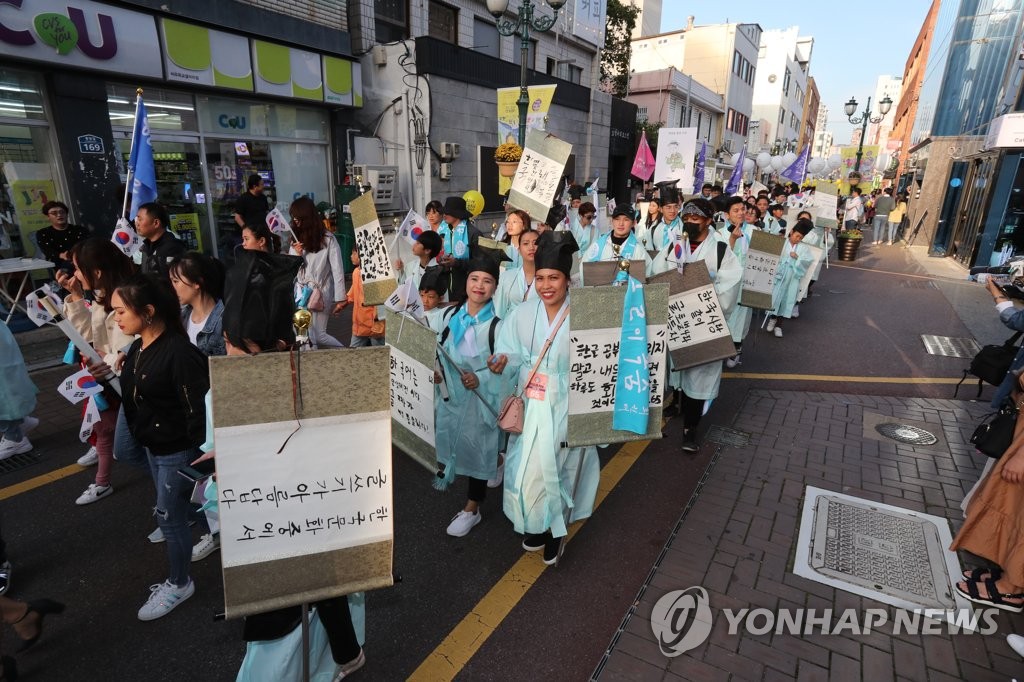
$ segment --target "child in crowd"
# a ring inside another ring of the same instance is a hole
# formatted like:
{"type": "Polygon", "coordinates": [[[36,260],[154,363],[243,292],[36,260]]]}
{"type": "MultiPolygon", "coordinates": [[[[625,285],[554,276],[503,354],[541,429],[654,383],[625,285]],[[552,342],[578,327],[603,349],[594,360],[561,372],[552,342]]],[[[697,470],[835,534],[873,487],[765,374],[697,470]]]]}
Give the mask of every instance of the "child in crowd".
{"type": "Polygon", "coordinates": [[[412,281],[414,287],[418,290],[420,280],[427,269],[438,266],[437,258],[443,252],[443,240],[438,233],[431,231],[423,231],[412,246],[412,254],[418,258],[415,262],[405,263],[401,260],[396,261],[396,267],[399,271],[398,281],[402,284],[408,281],[412,281]]]}
{"type": "Polygon", "coordinates": [[[357,249],[353,248],[351,255],[351,262],[355,267],[352,273],[352,284],[347,294],[347,300],[342,302],[346,306],[351,304],[353,308],[350,347],[384,346],[384,322],[377,319],[376,306],[364,306],[365,299],[362,285],[359,254],[357,249]]]}
{"type": "Polygon", "coordinates": [[[445,278],[440,268],[426,273],[420,281],[419,292],[427,325],[437,333],[441,333],[444,307],[442,305],[446,291],[445,278]]]}
{"type": "Polygon", "coordinates": [[[794,313],[801,282],[804,275],[813,263],[813,257],[810,250],[801,243],[805,235],[813,229],[813,223],[805,219],[797,222],[787,237],[775,275],[773,290],[773,310],[768,319],[766,330],[780,339],[783,335],[778,318],[791,318],[799,315],[794,313]]]}

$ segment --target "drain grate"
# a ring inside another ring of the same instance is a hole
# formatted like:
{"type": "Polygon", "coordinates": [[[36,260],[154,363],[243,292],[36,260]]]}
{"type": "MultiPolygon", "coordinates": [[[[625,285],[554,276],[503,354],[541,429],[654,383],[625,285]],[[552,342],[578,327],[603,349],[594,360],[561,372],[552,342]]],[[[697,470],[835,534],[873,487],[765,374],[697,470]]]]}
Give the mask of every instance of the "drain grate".
{"type": "Polygon", "coordinates": [[[920,335],[928,353],[942,356],[964,358],[972,358],[980,351],[980,347],[974,339],[970,338],[949,337],[932,335],[920,335]]]}
{"type": "Polygon", "coordinates": [[[751,438],[749,433],[717,425],[713,425],[706,436],[706,440],[723,445],[741,447],[749,445],[751,438]]]}
{"type": "Polygon", "coordinates": [[[902,280],[900,283],[900,287],[910,289],[930,289],[937,290],[938,288],[934,281],[928,280],[902,280]]]}
{"type": "Polygon", "coordinates": [[[937,443],[938,439],[933,433],[909,424],[889,422],[877,424],[875,427],[876,432],[886,437],[901,443],[917,445],[931,445],[937,443]]]}
{"type": "Polygon", "coordinates": [[[0,461],[0,475],[14,472],[41,461],[41,457],[38,450],[34,450],[30,452],[16,455],[0,461]]]}

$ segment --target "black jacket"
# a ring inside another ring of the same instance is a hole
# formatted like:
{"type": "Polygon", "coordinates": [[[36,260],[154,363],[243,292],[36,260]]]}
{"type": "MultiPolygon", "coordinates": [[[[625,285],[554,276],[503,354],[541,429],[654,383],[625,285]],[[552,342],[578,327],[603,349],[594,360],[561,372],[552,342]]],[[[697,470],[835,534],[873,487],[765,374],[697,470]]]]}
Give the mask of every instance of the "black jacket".
{"type": "Polygon", "coordinates": [[[188,250],[186,244],[166,230],[161,237],[154,242],[146,240],[141,247],[142,256],[141,270],[143,274],[151,274],[169,280],[168,267],[169,262],[184,256],[188,250]]]}
{"type": "Polygon", "coordinates": [[[209,389],[208,361],[205,355],[190,343],[187,336],[165,331],[143,351],[140,338],[130,346],[120,378],[124,411],[131,432],[137,441],[156,455],[166,455],[198,447],[206,440],[205,394],[209,389]]]}

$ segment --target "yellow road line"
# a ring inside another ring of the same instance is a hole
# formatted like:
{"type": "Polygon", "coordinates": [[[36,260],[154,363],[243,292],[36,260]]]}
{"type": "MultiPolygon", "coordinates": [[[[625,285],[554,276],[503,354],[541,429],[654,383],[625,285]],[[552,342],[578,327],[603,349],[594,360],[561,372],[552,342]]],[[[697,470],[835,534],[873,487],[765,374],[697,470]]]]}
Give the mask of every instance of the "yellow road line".
{"type": "Polygon", "coordinates": [[[5,500],[75,474],[82,472],[85,468],[76,464],[67,466],[4,488],[0,488],[0,500],[5,500]]]}
{"type": "Polygon", "coordinates": [[[762,379],[792,381],[822,381],[851,383],[916,384],[958,384],[962,379],[954,377],[875,377],[795,374],[750,373],[738,372],[726,372],[722,374],[722,379],[762,379]]]}
{"type": "MultiPolygon", "coordinates": [[[[539,553],[525,553],[474,607],[410,676],[409,680],[437,681],[453,679],[499,626],[547,568],[539,553]]],[[[635,441],[625,444],[602,469],[594,507],[595,511],[652,441],[635,441]]],[[[567,541],[572,539],[586,521],[575,524],[569,531],[567,541]]]]}

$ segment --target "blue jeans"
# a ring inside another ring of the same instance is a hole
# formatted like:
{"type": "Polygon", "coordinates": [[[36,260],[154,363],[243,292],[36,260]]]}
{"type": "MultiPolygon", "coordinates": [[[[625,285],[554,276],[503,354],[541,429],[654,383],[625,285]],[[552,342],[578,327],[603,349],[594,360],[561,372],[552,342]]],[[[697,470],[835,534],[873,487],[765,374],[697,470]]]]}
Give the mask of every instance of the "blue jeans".
{"type": "Polygon", "coordinates": [[[148,460],[156,490],[156,504],[154,511],[158,525],[162,531],[166,541],[170,568],[169,581],[179,587],[187,585],[190,579],[189,571],[192,551],[191,533],[188,526],[190,483],[187,479],[178,473],[178,469],[189,464],[201,455],[200,449],[196,448],[167,455],[155,455],[147,450],[148,460]]]}
{"type": "Polygon", "coordinates": [[[115,460],[143,468],[147,467],[147,451],[135,439],[130,430],[126,420],[123,404],[118,411],[114,435],[113,454],[115,460]]]}
{"type": "Polygon", "coordinates": [[[365,336],[359,336],[353,335],[350,339],[350,347],[353,348],[361,347],[380,346],[384,345],[384,338],[376,338],[365,336]]]}
{"type": "Polygon", "coordinates": [[[888,237],[887,242],[891,243],[895,241],[895,237],[899,227],[900,222],[888,221],[888,237]]]}
{"type": "Polygon", "coordinates": [[[18,419],[16,420],[0,420],[0,434],[9,441],[16,442],[20,441],[24,437],[21,426],[24,419],[18,419]]]}
{"type": "Polygon", "coordinates": [[[872,220],[872,228],[874,233],[873,237],[875,242],[879,242],[883,240],[884,232],[888,222],[888,215],[876,215],[872,220]]]}

